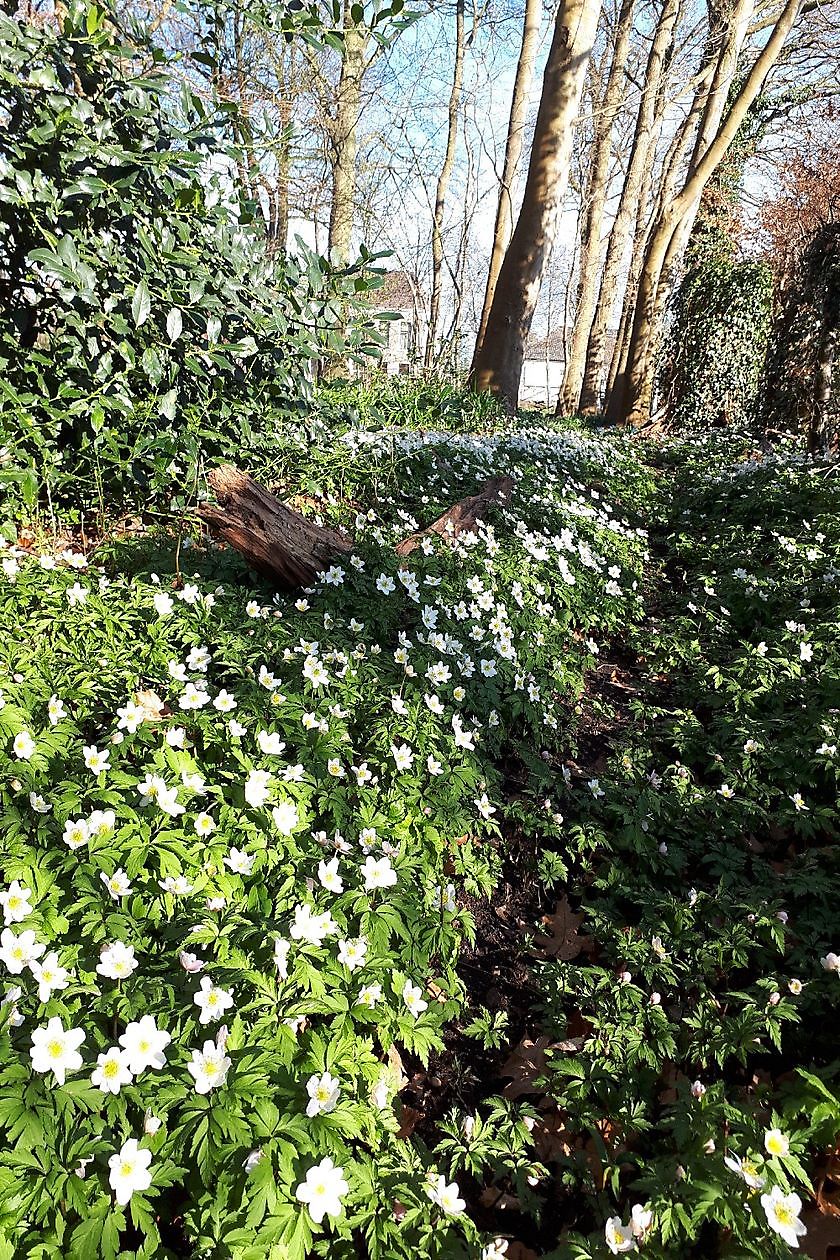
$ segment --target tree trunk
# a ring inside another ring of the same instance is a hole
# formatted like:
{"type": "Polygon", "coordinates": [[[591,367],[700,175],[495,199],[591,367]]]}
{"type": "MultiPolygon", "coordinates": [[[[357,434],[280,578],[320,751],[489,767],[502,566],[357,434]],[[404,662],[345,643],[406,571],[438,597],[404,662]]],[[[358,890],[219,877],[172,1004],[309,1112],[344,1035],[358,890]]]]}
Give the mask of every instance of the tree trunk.
{"type": "Polygon", "coordinates": [[[561,0],[547,62],[522,207],[499,274],[482,344],[475,350],[470,385],[478,391],[492,392],[512,414],[517,406],[525,343],[537,303],[543,273],[550,257],[567,187],[574,126],[599,15],[600,0],[561,0]]]}
{"type": "Polygon", "coordinates": [[[653,335],[657,301],[663,271],[675,234],[696,205],[709,179],[724,157],[748,111],[763,87],[766,78],[779,56],[785,41],[798,16],[803,0],[787,0],[774,25],[769,39],[761,50],[716,134],[696,164],[690,168],[681,192],[669,205],[663,207],[650,239],[642,267],[628,355],[628,370],[623,384],[621,412],[627,423],[636,426],[644,424],[648,418],[650,401],[649,344],[653,335]]]}
{"type": "Polygon", "coordinates": [[[360,112],[366,38],[364,30],[353,20],[351,0],[344,0],[342,63],[335,102],[335,113],[331,127],[332,194],[328,238],[328,252],[339,266],[349,263],[354,217],[356,186],[357,135],[360,112]]]}
{"type": "Polygon", "coordinates": [[[581,252],[575,318],[562,387],[558,396],[556,411],[561,416],[574,414],[578,406],[584,373],[587,347],[595,308],[598,280],[602,256],[601,230],[608,191],[611,159],[613,126],[624,96],[625,74],[633,23],[635,0],[622,0],[615,31],[613,54],[603,96],[599,102],[594,141],[590,155],[591,171],[588,189],[588,198],[581,235],[581,252]]]}
{"type": "Polygon", "coordinates": [[[582,385],[577,410],[584,414],[598,413],[601,403],[601,378],[605,360],[607,336],[617,299],[623,261],[632,226],[639,212],[640,196],[646,173],[652,169],[658,136],[664,114],[662,106],[664,98],[660,91],[664,74],[673,54],[675,30],[682,0],[665,0],[650,49],[627,172],[609,239],[599,295],[590,329],[582,385]]]}
{"type": "Polygon", "coordinates": [[[428,369],[434,361],[440,312],[443,262],[443,232],[446,197],[455,160],[465,44],[465,25],[464,20],[465,0],[456,0],[456,25],[453,75],[447,115],[447,141],[443,163],[438,177],[432,227],[432,282],[428,331],[425,353],[425,365],[428,369]]]}
{"type": "Polygon", "coordinates": [[[484,299],[476,345],[476,353],[483,340],[503,258],[510,242],[513,213],[513,190],[518,171],[527,120],[528,104],[537,52],[542,11],[542,0],[526,0],[521,44],[513,88],[504,159],[494,226],[493,242],[484,299]]]}

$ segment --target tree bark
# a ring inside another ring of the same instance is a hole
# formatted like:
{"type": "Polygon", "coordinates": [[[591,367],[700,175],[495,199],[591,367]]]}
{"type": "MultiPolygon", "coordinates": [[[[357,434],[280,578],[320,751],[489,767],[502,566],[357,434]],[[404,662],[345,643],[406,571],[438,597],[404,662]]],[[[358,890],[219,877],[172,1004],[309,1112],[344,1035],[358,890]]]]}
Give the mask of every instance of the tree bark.
{"type": "Polygon", "coordinates": [[[251,477],[230,465],[211,471],[207,481],[218,499],[218,507],[207,503],[198,513],[214,536],[220,538],[242,554],[250,566],[282,587],[292,589],[312,584],[316,577],[338,557],[352,550],[352,541],[336,531],[315,524],[286,506],[251,477]]]}
{"type": "Polygon", "coordinates": [[[517,406],[525,343],[537,303],[543,273],[552,251],[568,181],[574,122],[577,115],[587,66],[593,46],[601,0],[561,0],[547,62],[522,207],[501,267],[482,345],[475,350],[470,383],[476,391],[493,393],[511,414],[517,406]]]}
{"type": "Polygon", "coordinates": [[[349,262],[355,209],[357,141],[365,54],[366,34],[352,18],[352,0],[344,0],[343,32],[344,38],[340,75],[335,102],[335,114],[330,127],[332,182],[332,192],[328,239],[328,253],[341,267],[349,262]]]}
{"type": "Polygon", "coordinates": [[[628,366],[622,389],[621,413],[626,422],[635,426],[642,426],[648,420],[650,400],[649,344],[654,331],[654,322],[664,267],[676,233],[695,207],[709,179],[724,157],[749,109],[762,89],[769,73],[779,56],[785,41],[799,14],[802,0],[787,0],[766,43],[759,53],[717,132],[697,162],[690,168],[681,192],[667,205],[663,206],[650,238],[640,275],[639,287],[628,353],[628,366]]]}
{"type": "Polygon", "coordinates": [[[518,172],[527,120],[528,104],[537,52],[542,12],[542,0],[526,0],[521,43],[513,88],[504,159],[494,226],[493,241],[487,280],[476,345],[476,353],[483,340],[503,258],[510,242],[513,217],[513,190],[518,172]]]}
{"type": "Polygon", "coordinates": [[[633,224],[639,212],[640,196],[646,173],[652,169],[658,136],[664,115],[664,96],[661,92],[662,81],[673,52],[676,25],[682,0],[665,0],[649,53],[627,172],[609,239],[599,295],[589,333],[582,385],[575,409],[584,414],[598,413],[601,403],[601,378],[605,360],[607,336],[618,295],[621,271],[627,244],[633,224]]]}
{"type": "Polygon", "coordinates": [[[601,232],[609,184],[613,128],[623,97],[627,59],[632,32],[635,0],[621,0],[614,37],[613,52],[605,90],[599,104],[594,140],[590,157],[591,167],[587,202],[581,234],[581,249],[575,318],[562,386],[557,400],[556,413],[561,416],[574,414],[577,409],[584,375],[587,347],[594,314],[602,252],[601,232]]]}
{"type": "Polygon", "coordinates": [[[401,541],[394,549],[400,557],[408,555],[421,546],[424,539],[433,534],[450,542],[466,531],[474,530],[477,523],[485,517],[489,508],[496,503],[504,504],[509,498],[514,486],[514,479],[508,476],[500,476],[487,481],[476,494],[460,501],[448,510],[431,525],[401,541]]]}
{"type": "Polygon", "coordinates": [[[443,263],[443,233],[446,198],[455,159],[465,47],[465,0],[456,0],[456,22],[453,75],[447,115],[447,140],[443,163],[438,177],[432,227],[432,283],[429,316],[429,325],[425,353],[425,367],[430,368],[434,360],[440,311],[443,263]]]}
{"type": "MultiPolygon", "coordinates": [[[[323,571],[353,550],[353,541],[342,533],[314,523],[284,504],[247,474],[229,464],[209,473],[208,482],[218,501],[217,505],[205,504],[198,512],[213,536],[225,542],[240,554],[252,568],[285,589],[295,589],[312,585],[323,571]]],[[[428,527],[402,540],[394,550],[402,558],[419,548],[427,537],[435,535],[450,544],[463,533],[474,529],[494,505],[507,503],[515,483],[509,475],[488,479],[476,493],[457,502],[428,527]]]]}

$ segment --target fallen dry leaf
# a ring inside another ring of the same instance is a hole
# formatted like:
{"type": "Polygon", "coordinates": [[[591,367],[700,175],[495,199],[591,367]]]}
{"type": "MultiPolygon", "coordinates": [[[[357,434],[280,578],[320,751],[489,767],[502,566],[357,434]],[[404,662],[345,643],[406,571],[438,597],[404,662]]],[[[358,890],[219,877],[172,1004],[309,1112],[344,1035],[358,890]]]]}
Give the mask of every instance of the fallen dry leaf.
{"type": "Polygon", "coordinates": [[[135,692],[134,702],[143,710],[144,721],[151,722],[159,721],[170,712],[165,706],[161,698],[152,689],[135,692]]]}
{"type": "Polygon", "coordinates": [[[513,1078],[503,1091],[504,1096],[510,1099],[515,1099],[526,1094],[542,1092],[541,1088],[535,1085],[536,1079],[544,1074],[546,1065],[546,1051],[554,1046],[547,1037],[541,1037],[536,1041],[525,1038],[513,1050],[500,1071],[501,1076],[508,1076],[513,1078]]]}
{"type": "Polygon", "coordinates": [[[540,952],[563,961],[569,961],[575,958],[582,952],[590,952],[594,945],[593,938],[586,936],[578,936],[578,930],[585,916],[574,912],[569,903],[568,898],[564,896],[556,905],[554,913],[543,917],[542,921],[549,931],[545,934],[537,937],[535,943],[540,952]]]}

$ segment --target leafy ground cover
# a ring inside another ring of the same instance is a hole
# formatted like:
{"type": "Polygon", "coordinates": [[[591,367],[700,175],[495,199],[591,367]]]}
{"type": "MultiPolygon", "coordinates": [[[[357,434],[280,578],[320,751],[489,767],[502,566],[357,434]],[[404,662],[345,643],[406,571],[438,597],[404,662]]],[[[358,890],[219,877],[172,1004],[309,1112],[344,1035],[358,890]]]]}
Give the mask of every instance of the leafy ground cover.
{"type": "Polygon", "coordinates": [[[300,596],[276,597],[218,551],[147,538],[101,547],[92,559],[11,545],[3,552],[0,739],[4,887],[0,1230],[9,1256],[375,1256],[587,1257],[639,1250],[652,1257],[781,1255],[818,1232],[811,1186],[828,1206],[840,1115],[836,1092],[836,775],[840,545],[834,472],[786,454],[745,463],[743,443],[645,450],[617,438],[527,428],[503,434],[350,428],[343,436],[292,443],[260,470],[323,519],[352,530],[356,551],[300,596]],[[454,548],[432,543],[400,562],[393,545],[489,475],[515,478],[512,501],[454,548]]]}

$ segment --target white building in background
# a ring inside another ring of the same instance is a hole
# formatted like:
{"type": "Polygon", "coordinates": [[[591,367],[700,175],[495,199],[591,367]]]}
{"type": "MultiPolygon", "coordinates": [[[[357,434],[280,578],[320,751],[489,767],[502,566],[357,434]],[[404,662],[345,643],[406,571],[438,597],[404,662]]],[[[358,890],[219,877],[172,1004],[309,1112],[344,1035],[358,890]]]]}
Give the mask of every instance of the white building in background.
{"type": "Polygon", "coordinates": [[[411,278],[405,271],[392,271],[386,275],[383,285],[372,296],[372,301],[379,310],[397,312],[402,319],[390,321],[387,325],[387,345],[383,348],[382,367],[388,375],[413,375],[421,371],[426,332],[426,326],[411,278]]]}
{"type": "Polygon", "coordinates": [[[562,384],[565,366],[564,329],[560,328],[546,336],[530,336],[526,342],[520,387],[520,403],[554,408],[562,384]]]}

